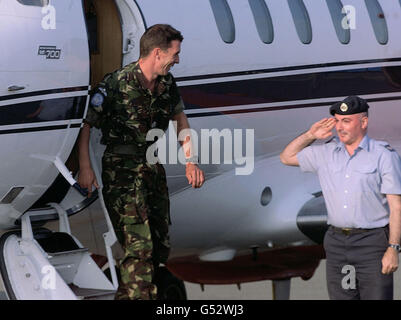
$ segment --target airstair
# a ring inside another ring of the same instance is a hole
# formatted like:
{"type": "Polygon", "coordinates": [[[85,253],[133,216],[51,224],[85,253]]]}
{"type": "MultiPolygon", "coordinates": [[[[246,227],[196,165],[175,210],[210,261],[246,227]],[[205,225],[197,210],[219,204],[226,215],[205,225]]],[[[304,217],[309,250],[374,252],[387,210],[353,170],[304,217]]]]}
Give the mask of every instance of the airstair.
{"type": "MultiPolygon", "coordinates": [[[[49,203],[47,208],[40,210],[36,209],[26,212],[20,219],[21,226],[20,230],[6,232],[0,239],[0,268],[3,285],[6,294],[9,299],[26,300],[69,300],[92,299],[113,299],[118,286],[118,281],[111,247],[117,240],[103,200],[101,189],[94,191],[91,197],[98,197],[104,213],[108,230],[103,235],[110,271],[111,279],[109,279],[92,258],[91,254],[71,232],[69,220],[69,209],[76,199],[86,199],[72,187],[62,202],[58,203],[49,203]],[[59,227],[57,232],[42,228],[34,228],[38,223],[54,219],[56,217],[59,221],[59,227]]],[[[102,153],[95,156],[91,143],[90,150],[92,166],[100,186],[102,187],[99,162],[102,153]]],[[[42,158],[46,161],[52,161],[59,171],[68,180],[73,180],[64,164],[56,158],[50,159],[42,158]]]]}

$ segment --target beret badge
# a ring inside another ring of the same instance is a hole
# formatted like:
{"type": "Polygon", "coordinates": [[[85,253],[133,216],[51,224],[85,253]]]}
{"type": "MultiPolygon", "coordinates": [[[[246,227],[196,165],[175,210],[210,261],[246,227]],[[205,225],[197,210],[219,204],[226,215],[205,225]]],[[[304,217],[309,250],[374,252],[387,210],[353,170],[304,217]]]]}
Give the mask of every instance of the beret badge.
{"type": "Polygon", "coordinates": [[[342,103],[340,107],[340,110],[343,112],[347,112],[348,111],[348,107],[346,103],[342,103]]]}

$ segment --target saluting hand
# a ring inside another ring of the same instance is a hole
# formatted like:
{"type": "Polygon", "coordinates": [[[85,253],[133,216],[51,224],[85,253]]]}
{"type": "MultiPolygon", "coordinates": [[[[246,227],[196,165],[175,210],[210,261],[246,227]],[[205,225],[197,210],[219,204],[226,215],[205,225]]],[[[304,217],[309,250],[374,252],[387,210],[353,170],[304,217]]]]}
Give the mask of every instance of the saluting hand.
{"type": "Polygon", "coordinates": [[[187,163],[186,166],[186,176],[190,185],[191,183],[193,188],[200,188],[203,184],[205,179],[204,178],[204,174],[202,170],[195,164],[191,163],[187,163]]]}
{"type": "Polygon", "coordinates": [[[308,132],[311,138],[316,139],[325,139],[332,136],[332,129],[335,127],[336,123],[336,119],[334,118],[325,118],[317,122],[312,125],[308,132]]]}

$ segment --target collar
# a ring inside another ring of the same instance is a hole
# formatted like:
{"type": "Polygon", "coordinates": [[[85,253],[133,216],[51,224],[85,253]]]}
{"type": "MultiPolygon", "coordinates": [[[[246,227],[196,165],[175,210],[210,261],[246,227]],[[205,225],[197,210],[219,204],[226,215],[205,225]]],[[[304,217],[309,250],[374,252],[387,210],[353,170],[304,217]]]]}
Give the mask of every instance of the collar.
{"type": "MultiPolygon", "coordinates": [[[[365,149],[368,153],[370,149],[370,139],[367,134],[366,134],[361,141],[359,145],[355,150],[365,149]]],[[[342,143],[336,135],[333,140],[337,142],[337,144],[334,150],[335,151],[345,150],[345,146],[343,142],[342,143]]]]}
{"type": "Polygon", "coordinates": [[[366,134],[360,143],[358,147],[358,148],[366,150],[368,153],[370,149],[370,139],[366,134]]]}
{"type": "MultiPolygon", "coordinates": [[[[139,60],[134,63],[132,71],[134,75],[138,81],[143,90],[148,90],[145,85],[146,81],[146,79],[141,69],[139,64],[139,60]]],[[[167,78],[169,74],[166,76],[160,76],[156,79],[154,91],[153,93],[156,93],[157,96],[160,96],[165,90],[167,86],[167,78]]]]}

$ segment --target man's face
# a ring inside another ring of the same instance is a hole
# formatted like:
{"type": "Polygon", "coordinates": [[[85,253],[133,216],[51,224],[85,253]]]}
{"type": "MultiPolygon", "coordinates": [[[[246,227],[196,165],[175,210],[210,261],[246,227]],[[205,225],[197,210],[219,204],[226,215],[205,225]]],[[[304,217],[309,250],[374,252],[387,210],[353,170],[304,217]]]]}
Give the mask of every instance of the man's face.
{"type": "Polygon", "coordinates": [[[160,50],[159,52],[158,67],[158,71],[159,75],[166,75],[174,64],[178,64],[179,62],[179,55],[181,47],[181,42],[178,40],[174,40],[172,41],[171,42],[171,46],[166,50],[160,50]]]}
{"type": "Polygon", "coordinates": [[[341,115],[335,114],[336,124],[336,128],[339,139],[346,145],[350,145],[362,139],[366,133],[367,126],[368,122],[368,119],[364,113],[357,113],[359,114],[345,115],[341,115]]]}

